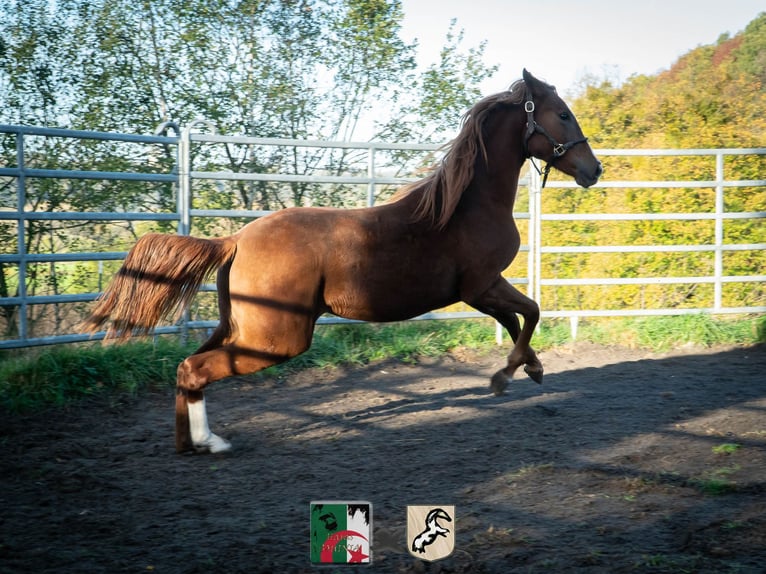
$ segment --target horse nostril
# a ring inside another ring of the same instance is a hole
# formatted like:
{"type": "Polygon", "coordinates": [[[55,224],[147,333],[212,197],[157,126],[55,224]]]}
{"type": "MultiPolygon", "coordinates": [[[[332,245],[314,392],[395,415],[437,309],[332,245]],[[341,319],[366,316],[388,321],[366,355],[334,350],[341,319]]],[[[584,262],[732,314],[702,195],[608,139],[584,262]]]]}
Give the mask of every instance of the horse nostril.
{"type": "Polygon", "coordinates": [[[598,162],[595,173],[595,177],[598,178],[603,174],[603,167],[601,163],[602,162],[598,162]]]}

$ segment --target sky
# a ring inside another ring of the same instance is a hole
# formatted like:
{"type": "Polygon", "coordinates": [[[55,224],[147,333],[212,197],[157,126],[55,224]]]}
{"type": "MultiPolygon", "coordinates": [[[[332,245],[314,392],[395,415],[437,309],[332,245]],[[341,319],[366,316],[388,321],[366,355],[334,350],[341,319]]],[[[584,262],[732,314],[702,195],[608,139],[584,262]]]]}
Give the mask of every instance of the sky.
{"type": "Polygon", "coordinates": [[[537,77],[555,85],[561,95],[576,95],[579,80],[588,75],[622,81],[635,74],[653,75],[669,68],[679,57],[700,45],[714,44],[724,32],[733,36],[766,9],[765,0],[416,0],[402,0],[404,14],[402,38],[408,41],[418,38],[419,62],[423,65],[436,62],[453,17],[465,33],[463,44],[465,48],[477,46],[486,39],[484,62],[489,65],[499,64],[499,71],[481,86],[484,96],[504,90],[527,69],[537,77]]]}

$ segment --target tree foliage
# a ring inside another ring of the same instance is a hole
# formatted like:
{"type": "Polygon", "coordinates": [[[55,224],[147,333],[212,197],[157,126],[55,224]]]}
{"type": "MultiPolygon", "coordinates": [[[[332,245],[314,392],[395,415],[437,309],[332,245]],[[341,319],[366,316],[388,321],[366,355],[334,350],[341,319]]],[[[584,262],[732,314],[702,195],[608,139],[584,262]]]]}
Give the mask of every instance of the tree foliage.
{"type": "MultiPolygon", "coordinates": [[[[372,139],[441,143],[454,133],[462,113],[481,96],[478,86],[497,69],[483,62],[484,45],[464,48],[462,32],[453,20],[438,59],[421,72],[416,66],[417,43],[401,39],[402,6],[399,0],[0,0],[0,122],[146,134],[168,121],[187,126],[202,118],[205,127],[230,135],[328,140],[372,139]]],[[[592,145],[599,148],[677,148],[760,147],[766,142],[766,12],[751,22],[743,32],[691,50],[667,71],[654,76],[635,75],[622,84],[606,79],[586,78],[572,106],[592,145]]],[[[177,190],[168,183],[27,178],[27,209],[31,211],[174,212],[177,190]]],[[[355,174],[367,169],[356,150],[232,144],[197,146],[192,150],[194,170],[288,174],[355,174]]],[[[628,189],[545,189],[542,210],[548,213],[711,213],[715,208],[715,189],[711,187],[628,189]]],[[[174,167],[174,150],[161,145],[130,146],[86,139],[76,145],[53,137],[27,141],[27,167],[167,173],[174,167]]],[[[625,278],[710,275],[715,265],[712,253],[543,254],[543,277],[625,278]]],[[[710,245],[716,240],[711,220],[669,221],[640,220],[623,222],[545,221],[542,235],[547,245],[617,244],[710,245]]],[[[362,194],[351,186],[243,181],[216,183],[198,181],[194,189],[194,207],[265,210],[294,205],[357,205],[362,194]]],[[[712,284],[642,285],[546,288],[541,303],[545,309],[638,308],[711,306],[712,284]]],[[[23,230],[28,251],[35,253],[123,250],[139,234],[152,229],[171,231],[173,224],[29,220],[23,230]]],[[[716,180],[716,164],[711,157],[605,157],[605,180],[716,180]]],[[[30,295],[97,290],[95,263],[52,263],[30,265],[27,285],[30,295]]],[[[766,200],[764,187],[727,188],[725,210],[735,212],[762,211],[766,200]]],[[[759,274],[766,265],[762,250],[725,252],[723,274],[759,274]]],[[[766,243],[762,220],[740,219],[725,221],[724,242],[766,243]]],[[[766,169],[765,157],[731,156],[724,166],[724,179],[762,179],[766,169]]],[[[764,304],[766,292],[752,283],[726,283],[723,305],[764,304]]],[[[393,153],[381,168],[397,175],[410,174],[420,163],[419,154],[393,153]]],[[[18,288],[15,265],[0,264],[0,297],[12,296],[18,288]]],[[[16,222],[0,219],[0,253],[13,253],[17,235],[16,222]]],[[[0,209],[14,209],[16,195],[12,178],[0,179],[0,209]]],[[[242,222],[216,221],[197,225],[195,233],[224,233],[242,222]]],[[[0,140],[0,152],[6,165],[15,165],[15,142],[9,137],[0,140]]],[[[7,332],[15,330],[14,306],[0,309],[7,332]]],[[[36,306],[40,323],[50,322],[44,306],[36,306]]]]}
{"type": "Polygon", "coordinates": [[[398,123],[429,120],[434,141],[440,141],[478,93],[477,85],[496,70],[482,63],[483,45],[463,52],[461,31],[448,30],[441,60],[425,73],[416,71],[417,44],[400,39],[402,9],[399,0],[56,0],[2,0],[0,59],[0,99],[5,105],[0,117],[3,122],[110,131],[150,133],[162,122],[171,120],[184,124],[203,117],[224,133],[311,139],[354,139],[365,126],[367,138],[395,132],[398,123]],[[381,115],[379,101],[387,101],[387,114],[381,115]],[[444,82],[434,83],[436,74],[441,73],[444,82]]]}
{"type": "MultiPolygon", "coordinates": [[[[607,79],[599,82],[591,78],[572,106],[593,147],[621,149],[757,148],[766,144],[766,13],[762,13],[736,36],[722,35],[715,44],[696,48],[679,58],[670,69],[654,76],[633,76],[620,86],[607,79]]],[[[659,187],[636,189],[549,190],[544,193],[543,212],[554,213],[715,213],[715,186],[700,188],[659,187]]],[[[602,244],[623,245],[713,245],[716,239],[713,220],[665,221],[642,220],[617,222],[549,222],[543,231],[548,245],[602,244]]],[[[574,255],[552,254],[543,260],[545,277],[691,277],[713,274],[715,258],[711,252],[683,253],[642,253],[574,255]]],[[[586,309],[599,308],[606,302],[614,308],[709,307],[712,300],[712,284],[699,284],[564,288],[550,288],[543,294],[550,308],[586,309]]],[[[646,157],[604,156],[605,180],[715,181],[717,177],[715,157],[646,157]]],[[[766,157],[757,155],[729,156],[724,166],[724,180],[760,180],[766,172],[766,157]]],[[[725,189],[725,210],[731,212],[757,212],[766,204],[766,191],[762,186],[725,189]]],[[[766,235],[762,219],[725,220],[724,243],[765,243],[766,235]]],[[[724,275],[761,273],[766,264],[762,250],[724,253],[724,275]]],[[[723,306],[764,304],[766,297],[764,286],[752,283],[724,284],[723,306]]]]}
{"type": "Polygon", "coordinates": [[[766,141],[766,91],[764,87],[766,80],[766,12],[749,23],[744,31],[732,37],[727,34],[722,35],[715,44],[695,48],[677,60],[670,69],[655,76],[634,76],[618,87],[608,80],[591,83],[573,105],[584,130],[591,135],[591,140],[597,147],[628,148],[759,147],[766,141]]]}
{"type": "MultiPolygon", "coordinates": [[[[462,48],[462,34],[454,25],[446,32],[442,58],[423,73],[416,68],[417,43],[401,39],[402,6],[399,0],[0,0],[0,123],[148,134],[170,121],[183,126],[205,119],[205,127],[225,134],[319,140],[379,139],[442,142],[456,127],[463,112],[479,95],[477,85],[496,70],[482,62],[484,46],[462,48]]],[[[171,184],[98,180],[27,179],[26,185],[27,211],[167,212],[175,210],[175,190],[171,184]]],[[[342,149],[271,147],[244,145],[199,146],[192,150],[194,170],[295,174],[352,174],[367,167],[355,153],[342,149]]],[[[131,146],[86,140],[76,144],[43,137],[28,139],[25,160],[28,168],[170,173],[174,165],[174,150],[160,145],[131,146]]],[[[293,205],[355,205],[360,195],[357,189],[300,182],[281,184],[238,181],[225,184],[199,183],[194,190],[195,207],[268,210],[293,205]]],[[[149,230],[149,223],[27,221],[24,240],[29,253],[124,250],[138,233],[149,230]]],[[[79,290],[95,290],[92,264],[30,266],[27,278],[28,294],[60,293],[79,280],[79,290]]],[[[18,289],[17,266],[0,263],[0,297],[12,296],[18,289]]],[[[0,220],[3,253],[15,253],[17,228],[14,221],[0,220]]],[[[10,178],[0,181],[0,208],[15,208],[15,181],[10,178]]],[[[15,165],[15,140],[9,136],[0,141],[4,165],[15,165]]],[[[414,170],[414,155],[392,154],[390,169],[414,170]]],[[[2,308],[9,332],[15,330],[15,307],[2,308]]],[[[194,233],[215,232],[214,223],[202,223],[194,233]]],[[[151,228],[169,230],[161,221],[151,228]]]]}

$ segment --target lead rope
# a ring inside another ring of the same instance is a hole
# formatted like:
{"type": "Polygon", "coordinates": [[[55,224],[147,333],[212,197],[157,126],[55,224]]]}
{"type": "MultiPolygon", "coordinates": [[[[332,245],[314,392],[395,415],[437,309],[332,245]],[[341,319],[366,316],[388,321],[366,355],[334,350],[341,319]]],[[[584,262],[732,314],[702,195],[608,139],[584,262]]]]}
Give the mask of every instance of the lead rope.
{"type": "Polygon", "coordinates": [[[535,162],[533,157],[530,155],[528,158],[532,166],[534,167],[538,174],[542,176],[542,180],[541,189],[545,187],[552,165],[551,163],[546,163],[545,169],[541,170],[535,162]]]}

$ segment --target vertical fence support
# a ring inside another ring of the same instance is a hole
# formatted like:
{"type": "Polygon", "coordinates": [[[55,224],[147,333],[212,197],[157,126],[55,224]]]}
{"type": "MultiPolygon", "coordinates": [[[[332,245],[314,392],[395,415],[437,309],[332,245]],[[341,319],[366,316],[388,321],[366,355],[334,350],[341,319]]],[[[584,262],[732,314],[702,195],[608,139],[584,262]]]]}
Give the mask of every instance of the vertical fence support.
{"type": "Polygon", "coordinates": [[[541,266],[541,252],[540,248],[541,242],[541,204],[542,186],[541,177],[538,171],[533,166],[529,171],[529,202],[530,206],[529,237],[528,280],[528,296],[536,301],[540,304],[541,298],[540,272],[541,266]]]}
{"type": "MultiPolygon", "coordinates": [[[[177,235],[189,236],[191,232],[191,206],[192,202],[190,152],[192,123],[180,130],[177,148],[176,166],[178,175],[177,195],[178,226],[177,235]]],[[[181,319],[180,341],[182,345],[187,345],[189,334],[189,323],[191,319],[189,309],[184,309],[181,319]]]]}
{"type": "MultiPolygon", "coordinates": [[[[528,253],[527,262],[527,296],[539,302],[539,287],[537,278],[539,266],[540,204],[541,188],[541,176],[530,163],[528,179],[528,205],[527,209],[529,214],[527,234],[528,253]]],[[[500,323],[495,322],[495,338],[498,345],[502,345],[504,334],[504,329],[500,323]]]]}
{"type": "Polygon", "coordinates": [[[191,220],[190,213],[191,205],[190,144],[192,123],[183,129],[179,135],[177,150],[178,191],[177,204],[179,219],[177,234],[181,235],[189,235],[191,230],[191,220]]]}
{"type": "Polygon", "coordinates": [[[723,219],[725,207],[724,200],[724,155],[719,151],[715,156],[716,162],[715,214],[715,241],[714,264],[714,299],[713,306],[714,312],[719,311],[722,307],[722,288],[723,266],[723,246],[724,242],[723,223],[723,219]]]}
{"type": "MultiPolygon", "coordinates": [[[[529,173],[530,217],[529,228],[530,232],[529,245],[530,250],[528,268],[528,296],[538,303],[542,308],[541,275],[542,213],[542,182],[541,175],[534,165],[530,165],[529,173]]],[[[540,322],[536,328],[540,329],[540,322]]]]}
{"type": "Polygon", "coordinates": [[[495,321],[495,336],[496,344],[499,345],[503,345],[504,328],[499,322],[495,321]]]}
{"type": "Polygon", "coordinates": [[[367,206],[370,207],[374,206],[375,202],[375,157],[376,147],[368,147],[368,179],[369,177],[367,196],[367,206]]]}
{"type": "Polygon", "coordinates": [[[579,322],[579,316],[575,315],[571,315],[569,319],[570,319],[570,335],[572,341],[576,341],[577,337],[579,322]]]}
{"type": "Polygon", "coordinates": [[[24,340],[28,338],[27,317],[28,313],[27,294],[27,265],[28,257],[26,243],[26,229],[27,225],[26,210],[26,175],[24,133],[19,130],[16,134],[16,151],[18,172],[17,181],[17,210],[18,214],[17,227],[18,275],[18,296],[20,300],[18,308],[18,333],[19,339],[24,340]]]}

